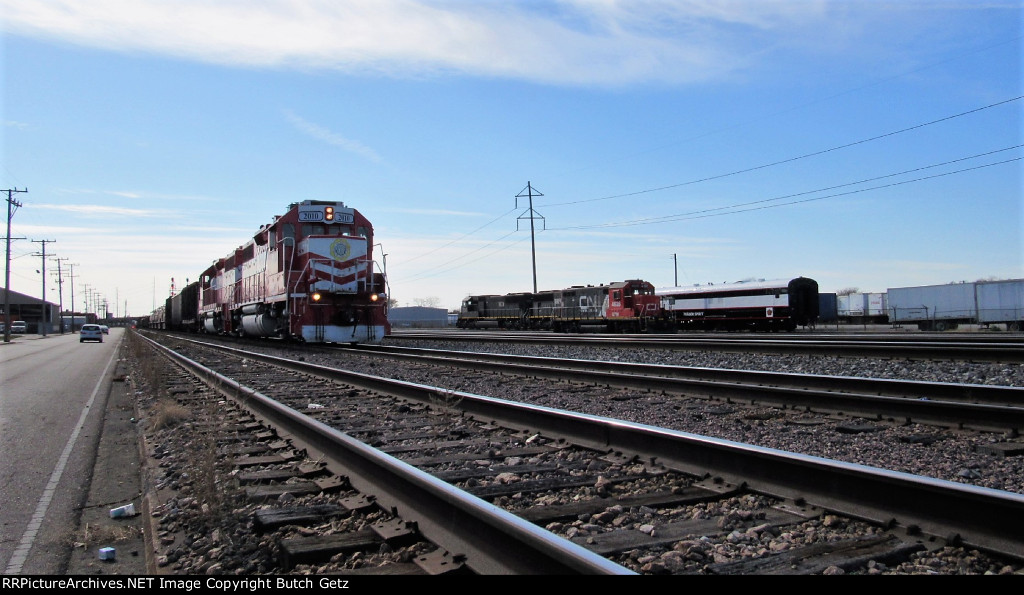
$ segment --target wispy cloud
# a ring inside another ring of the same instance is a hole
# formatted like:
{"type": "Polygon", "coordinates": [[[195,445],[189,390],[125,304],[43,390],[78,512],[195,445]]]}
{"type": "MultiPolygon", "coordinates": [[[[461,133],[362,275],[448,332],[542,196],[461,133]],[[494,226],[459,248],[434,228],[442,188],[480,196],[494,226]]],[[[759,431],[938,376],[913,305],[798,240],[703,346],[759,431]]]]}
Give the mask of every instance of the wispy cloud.
{"type": "Polygon", "coordinates": [[[164,218],[168,216],[168,211],[161,209],[147,209],[129,208],[105,205],[77,205],[37,203],[31,205],[32,209],[52,210],[77,215],[93,217],[102,217],[115,216],[145,218],[164,218]]]}
{"type": "Polygon", "coordinates": [[[646,81],[684,82],[724,76],[751,63],[765,48],[764,32],[790,43],[812,40],[822,44],[841,37],[826,31],[847,31],[856,26],[850,15],[833,19],[844,3],[821,0],[678,0],[618,1],[555,0],[543,2],[439,2],[427,0],[164,0],[0,0],[5,14],[0,26],[7,34],[39,37],[126,52],[150,52],[200,61],[249,67],[333,69],[350,72],[380,72],[396,76],[419,76],[447,72],[522,79],[560,84],[624,84],[646,81]]]}
{"type": "Polygon", "coordinates": [[[312,137],[345,150],[362,156],[375,162],[380,162],[380,156],[372,149],[355,140],[349,139],[326,128],[308,121],[288,110],[285,110],[285,115],[289,122],[301,131],[312,137]]]}
{"type": "Polygon", "coordinates": [[[199,195],[157,193],[144,190],[112,190],[81,188],[56,188],[55,192],[62,195],[87,195],[101,199],[109,197],[115,197],[121,199],[129,199],[133,201],[156,200],[168,203],[183,201],[217,202],[222,200],[214,197],[199,195]]]}

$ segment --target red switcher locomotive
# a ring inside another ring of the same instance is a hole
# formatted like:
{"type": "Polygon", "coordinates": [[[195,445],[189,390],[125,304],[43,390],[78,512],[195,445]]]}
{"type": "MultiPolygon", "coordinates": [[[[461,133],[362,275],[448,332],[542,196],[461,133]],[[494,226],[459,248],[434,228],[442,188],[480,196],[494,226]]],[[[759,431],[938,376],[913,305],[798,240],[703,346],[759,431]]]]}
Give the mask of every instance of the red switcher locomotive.
{"type": "Polygon", "coordinates": [[[377,272],[372,252],[374,246],[372,225],[363,215],[339,202],[305,201],[288,206],[288,211],[260,229],[250,240],[225,257],[217,260],[201,274],[200,279],[167,300],[165,308],[166,329],[256,337],[277,337],[315,343],[376,343],[390,333],[387,312],[386,280],[383,273],[377,272]]]}

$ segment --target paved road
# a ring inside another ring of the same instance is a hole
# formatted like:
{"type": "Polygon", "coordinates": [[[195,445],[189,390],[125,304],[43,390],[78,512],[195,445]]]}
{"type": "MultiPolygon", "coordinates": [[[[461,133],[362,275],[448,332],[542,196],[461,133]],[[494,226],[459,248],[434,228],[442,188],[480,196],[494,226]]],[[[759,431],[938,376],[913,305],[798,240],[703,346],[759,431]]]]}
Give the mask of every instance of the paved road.
{"type": "Polygon", "coordinates": [[[123,329],[112,328],[104,343],[79,343],[77,334],[40,336],[34,335],[19,336],[9,343],[0,343],[0,507],[0,574],[51,575],[65,573],[83,505],[87,501],[94,461],[111,386],[111,378],[123,329]]]}

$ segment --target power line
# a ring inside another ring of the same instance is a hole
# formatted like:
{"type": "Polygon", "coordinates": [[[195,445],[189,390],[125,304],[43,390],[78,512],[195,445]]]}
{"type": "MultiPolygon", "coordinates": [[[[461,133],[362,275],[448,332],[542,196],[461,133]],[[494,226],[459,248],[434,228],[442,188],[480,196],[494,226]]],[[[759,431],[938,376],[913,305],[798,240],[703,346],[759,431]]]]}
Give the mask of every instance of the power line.
{"type": "Polygon", "coordinates": [[[461,241],[465,238],[485,228],[502,219],[515,211],[517,209],[512,209],[502,214],[483,225],[470,232],[467,233],[456,239],[430,251],[424,252],[406,261],[408,263],[419,259],[436,252],[461,241]]]}
{"type": "Polygon", "coordinates": [[[516,232],[511,232],[467,254],[454,259],[447,264],[453,265],[446,268],[440,268],[446,265],[441,265],[431,270],[410,278],[402,280],[405,282],[410,282],[432,277],[455,270],[465,266],[493,256],[525,241],[525,237],[521,239],[503,246],[493,251],[482,255],[475,259],[456,265],[454,263],[473,254],[491,246],[513,235],[516,232]]]}
{"type": "MultiPolygon", "coordinates": [[[[938,175],[919,178],[902,182],[804,200],[740,210],[732,210],[722,213],[712,212],[775,201],[816,192],[820,192],[927,169],[1021,147],[1019,146],[1002,149],[897,173],[790,195],[702,211],[637,220],[633,222],[611,223],[551,229],[554,231],[614,227],[649,224],[724,215],[781,206],[786,206],[901,185],[1011,162],[1015,159],[938,175]]],[[[958,118],[1017,101],[1024,97],[1018,96],[1006,100],[883,134],[822,150],[753,167],[681,183],[604,197],[559,203],[550,203],[544,206],[565,206],[635,196],[751,172],[867,143],[958,118]]],[[[450,242],[441,248],[447,247],[509,215],[511,211],[503,214],[459,239],[450,242]]],[[[489,243],[468,253],[473,254],[503,240],[512,234],[507,234],[489,243]]],[[[435,271],[468,256],[468,254],[436,266],[435,271]]],[[[420,275],[413,277],[410,281],[432,276],[421,271],[420,275]]],[[[494,254],[511,247],[508,245],[488,254],[494,254]]],[[[437,273],[449,271],[459,267],[449,267],[437,273]]]]}
{"type": "MultiPolygon", "coordinates": [[[[773,205],[765,205],[720,213],[708,213],[704,212],[681,215],[657,221],[615,224],[607,224],[566,228],[560,229],[585,229],[595,227],[613,227],[637,225],[644,225],[702,218],[734,214],[811,202],[842,196],[903,185],[907,184],[995,166],[1013,162],[1020,161],[1022,157],[1017,157],[1002,161],[924,177],[856,190],[773,205]]],[[[754,203],[744,203],[749,205],[754,203]]]]}
{"type": "MultiPolygon", "coordinates": [[[[440,264],[432,268],[421,270],[419,275],[410,278],[410,280],[416,280],[433,276],[430,272],[435,271],[434,275],[453,270],[451,267],[443,270],[438,270],[446,266],[457,262],[491,246],[515,234],[517,232],[510,232],[484,245],[474,249],[445,263],[440,264]]],[[[508,245],[494,252],[488,254],[492,254],[507,249],[508,245]]],[[[477,259],[469,262],[476,262],[477,259]]],[[[469,264],[468,262],[463,264],[469,264]]]]}
{"type": "Polygon", "coordinates": [[[1024,95],[1009,99],[971,110],[887,133],[818,151],[740,170],[660,187],[604,197],[543,205],[547,207],[562,206],[608,200],[618,198],[623,198],[680,187],[751,172],[820,155],[908,132],[975,113],[1022,99],[1024,95]]]}
{"type": "MultiPolygon", "coordinates": [[[[734,214],[777,207],[794,205],[892,187],[976,170],[1021,160],[1017,158],[904,181],[851,191],[773,205],[753,206],[809,194],[817,193],[888,178],[960,162],[1019,148],[1024,145],[1015,146],[991,151],[944,162],[852,182],[782,196],[715,208],[624,222],[553,228],[549,231],[559,231],[621,227],[656,224],[734,214]]],[[[408,282],[424,279],[454,270],[503,251],[525,240],[520,240],[501,247],[480,257],[456,266],[455,263],[473,254],[490,247],[514,234],[509,233],[487,244],[438,266],[403,281],[408,282]]]]}
{"type": "MultiPolygon", "coordinates": [[[[808,101],[780,110],[772,112],[738,123],[700,134],[683,140],[664,143],[657,147],[637,152],[627,156],[628,159],[634,157],[720,133],[726,130],[742,127],[767,118],[771,118],[816,104],[831,100],[865,89],[879,85],[885,82],[898,79],[911,74],[925,71],[940,65],[958,60],[965,56],[982,52],[1005,45],[1019,42],[1023,36],[1017,36],[1012,38],[996,42],[964,53],[955,57],[933,63],[911,70],[906,71],[836,93],[808,101]]],[[[594,166],[589,166],[580,169],[588,169],[594,166]]]]}
{"type": "MultiPolygon", "coordinates": [[[[943,162],[852,182],[765,199],[732,205],[657,217],[637,219],[632,221],[557,228],[552,230],[602,228],[650,224],[675,221],[684,219],[697,218],[691,216],[712,213],[718,211],[730,211],[722,214],[729,214],[733,212],[745,212],[750,209],[739,211],[732,211],[732,209],[787,199],[814,193],[823,192],[921,171],[1020,148],[1024,145],[1017,145],[1005,148],[943,162]]],[[[977,167],[960,170],[950,173],[958,173],[978,169],[977,167]]],[[[866,189],[868,190],[894,186],[898,183],[866,189]]],[[[917,181],[941,176],[931,176],[909,181],[917,181]]],[[[1014,160],[1008,160],[991,165],[1003,164],[1014,160]]],[[[784,204],[789,205],[807,201],[798,201],[784,204]]],[[[826,198],[843,195],[837,194],[822,198],[826,198]]]]}

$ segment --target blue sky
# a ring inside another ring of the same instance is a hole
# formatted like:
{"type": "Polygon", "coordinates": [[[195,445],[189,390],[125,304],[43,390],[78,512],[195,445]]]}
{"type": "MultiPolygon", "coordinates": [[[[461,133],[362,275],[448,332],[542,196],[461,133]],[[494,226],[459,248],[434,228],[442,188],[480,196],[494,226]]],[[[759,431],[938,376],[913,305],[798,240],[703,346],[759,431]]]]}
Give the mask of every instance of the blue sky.
{"type": "MultiPolygon", "coordinates": [[[[469,294],[532,291],[535,279],[540,290],[641,278],[661,287],[758,278],[813,277],[824,292],[853,287],[866,292],[963,280],[1024,278],[1022,191],[1022,3],[1017,1],[606,0],[596,1],[232,0],[0,0],[3,93],[0,189],[22,189],[11,224],[11,290],[37,296],[42,292],[41,249],[62,260],[65,305],[71,304],[70,264],[77,308],[87,295],[119,314],[144,315],[166,298],[173,277],[180,287],[298,200],[340,200],[364,213],[374,224],[380,266],[386,264],[391,294],[401,306],[427,303],[454,309],[469,294]],[[533,251],[525,190],[535,191],[533,251]]],[[[57,303],[56,259],[48,259],[48,299],[57,303]]]]}

